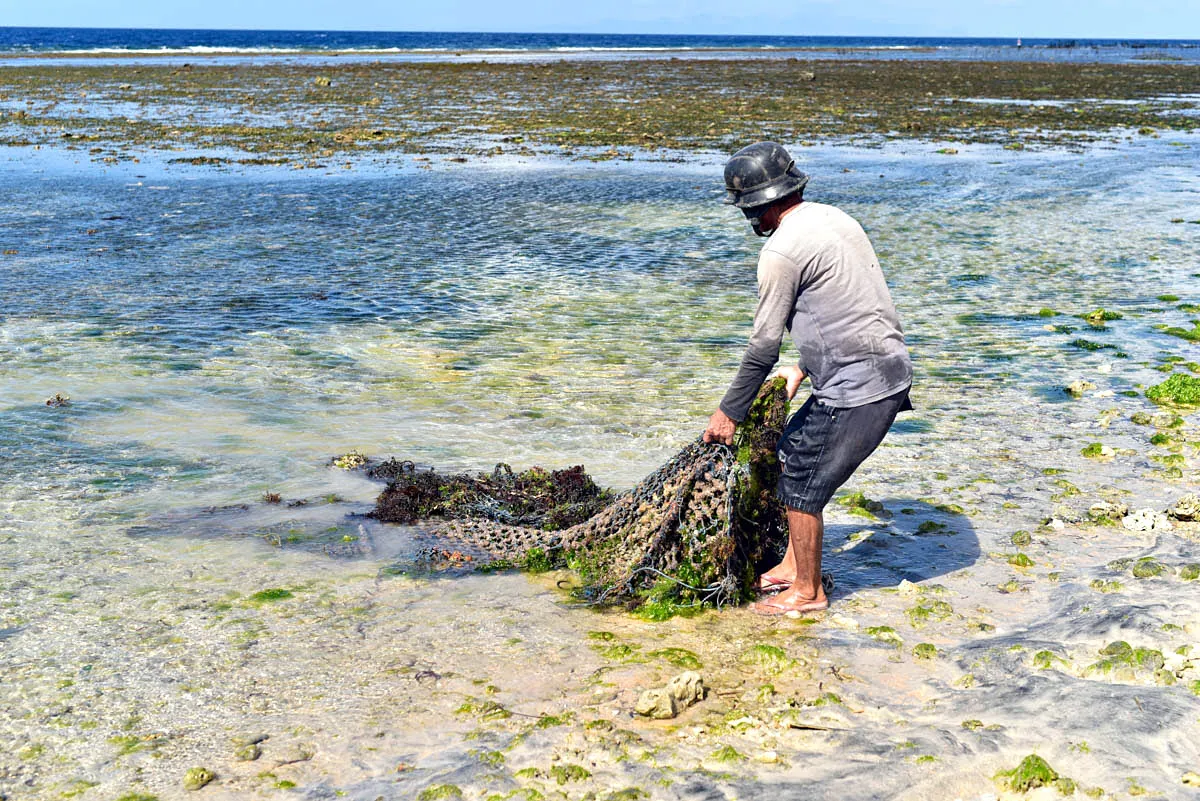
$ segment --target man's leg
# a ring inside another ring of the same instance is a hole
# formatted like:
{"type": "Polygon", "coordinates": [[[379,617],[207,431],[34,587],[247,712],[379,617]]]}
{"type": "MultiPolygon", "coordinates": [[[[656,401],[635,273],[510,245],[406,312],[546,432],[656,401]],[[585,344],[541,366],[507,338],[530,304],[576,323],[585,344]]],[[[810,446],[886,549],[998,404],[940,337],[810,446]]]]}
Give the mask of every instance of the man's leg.
{"type": "Polygon", "coordinates": [[[821,569],[823,534],[823,515],[819,513],[815,515],[788,507],[787,513],[789,532],[789,542],[788,551],[781,565],[769,572],[779,579],[790,578],[792,582],[791,587],[750,607],[771,613],[782,611],[818,611],[828,607],[828,601],[821,582],[821,569]]]}

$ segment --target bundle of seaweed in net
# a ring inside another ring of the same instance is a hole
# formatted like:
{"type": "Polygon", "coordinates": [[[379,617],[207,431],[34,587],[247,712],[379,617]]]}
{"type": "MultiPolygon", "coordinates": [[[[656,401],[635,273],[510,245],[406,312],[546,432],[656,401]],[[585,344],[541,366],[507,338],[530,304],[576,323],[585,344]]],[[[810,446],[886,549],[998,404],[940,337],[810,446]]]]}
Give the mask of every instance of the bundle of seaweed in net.
{"type": "Polygon", "coordinates": [[[389,481],[372,515],[391,522],[441,521],[430,530],[430,536],[463,544],[487,556],[479,562],[537,569],[569,567],[580,575],[583,596],[594,601],[622,601],[632,606],[648,603],[668,610],[691,605],[735,603],[749,597],[752,582],[786,537],[786,518],[773,493],[779,471],[775,448],[786,418],[788,403],[783,378],[765,383],[745,421],[739,425],[733,447],[693,441],[635,487],[618,495],[599,488],[580,466],[554,472],[536,468],[517,474],[503,464],[490,474],[441,474],[417,469],[413,463],[392,460],[372,469],[372,475],[389,481]]]}

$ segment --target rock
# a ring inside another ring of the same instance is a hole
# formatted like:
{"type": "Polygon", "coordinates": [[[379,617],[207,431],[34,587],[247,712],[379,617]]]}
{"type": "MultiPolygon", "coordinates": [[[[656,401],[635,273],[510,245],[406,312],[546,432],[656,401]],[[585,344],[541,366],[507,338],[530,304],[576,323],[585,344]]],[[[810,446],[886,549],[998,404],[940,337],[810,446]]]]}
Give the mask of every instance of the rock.
{"type": "Polygon", "coordinates": [[[1082,397],[1086,391],[1093,390],[1097,388],[1094,383],[1081,379],[1072,382],[1063,390],[1074,397],[1082,397]]]}
{"type": "Polygon", "coordinates": [[[675,697],[665,689],[650,689],[642,693],[638,700],[635,710],[636,714],[654,719],[662,720],[674,718],[678,713],[675,697]]]}
{"type": "Polygon", "coordinates": [[[257,743],[248,743],[237,747],[234,754],[235,759],[239,761],[253,761],[259,758],[263,752],[257,743]]]}
{"type": "Polygon", "coordinates": [[[194,767],[187,770],[183,779],[183,785],[185,790],[194,791],[200,789],[215,779],[215,774],[210,770],[204,767],[194,767]]]}
{"type": "Polygon", "coordinates": [[[1200,773],[1193,771],[1188,771],[1182,775],[1182,783],[1187,786],[1194,787],[1200,787],[1200,773]]]}
{"type": "Polygon", "coordinates": [[[899,594],[907,597],[919,595],[921,591],[919,586],[907,579],[903,579],[897,587],[899,594]]]}
{"type": "Polygon", "coordinates": [[[333,84],[330,78],[326,76],[316,76],[313,82],[316,86],[323,87],[329,87],[333,84]]]}
{"type": "Polygon", "coordinates": [[[798,79],[804,81],[814,81],[816,77],[816,73],[809,71],[803,71],[798,74],[798,79]]]}
{"type": "Polygon", "coordinates": [[[1148,508],[1143,508],[1135,511],[1122,519],[1122,526],[1131,531],[1151,531],[1170,530],[1172,525],[1167,515],[1148,508]]]}
{"type": "Polygon", "coordinates": [[[1062,794],[1057,787],[1046,786],[1036,788],[1030,791],[1023,797],[1025,801],[1058,801],[1062,798],[1062,794]]]}
{"type": "Polygon", "coordinates": [[[1102,501],[1094,504],[1088,509],[1088,517],[1094,520],[1106,518],[1113,521],[1121,519],[1127,516],[1129,512],[1127,504],[1102,501]]]}
{"type": "Polygon", "coordinates": [[[1056,504],[1052,510],[1052,517],[1068,523],[1077,523],[1083,521],[1083,515],[1076,510],[1063,504],[1056,504]]]}
{"type": "Polygon", "coordinates": [[[683,709],[705,698],[706,690],[702,678],[699,673],[692,671],[686,671],[668,681],[666,692],[672,696],[677,703],[678,708],[683,709]]]}
{"type": "Polygon", "coordinates": [[[850,631],[858,631],[860,627],[859,623],[856,619],[840,614],[834,614],[830,619],[830,623],[843,629],[850,631]]]}
{"type": "Polygon", "coordinates": [[[1193,521],[1200,520],[1200,496],[1190,493],[1181,497],[1171,508],[1167,510],[1167,515],[1175,519],[1185,521],[1193,521]]]}

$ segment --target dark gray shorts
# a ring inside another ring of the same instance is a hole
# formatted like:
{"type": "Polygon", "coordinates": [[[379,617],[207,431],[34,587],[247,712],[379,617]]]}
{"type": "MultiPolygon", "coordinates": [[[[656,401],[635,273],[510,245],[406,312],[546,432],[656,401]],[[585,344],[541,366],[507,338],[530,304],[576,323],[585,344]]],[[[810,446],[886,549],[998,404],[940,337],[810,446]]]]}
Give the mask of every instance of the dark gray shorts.
{"type": "Polygon", "coordinates": [[[844,484],[857,468],[880,444],[898,413],[912,408],[906,389],[891,396],[859,407],[839,408],[826,405],[810,397],[804,405],[790,417],[779,440],[778,451],[782,472],[778,484],[777,496],[786,507],[818,515],[827,504],[836,490],[844,484]]]}

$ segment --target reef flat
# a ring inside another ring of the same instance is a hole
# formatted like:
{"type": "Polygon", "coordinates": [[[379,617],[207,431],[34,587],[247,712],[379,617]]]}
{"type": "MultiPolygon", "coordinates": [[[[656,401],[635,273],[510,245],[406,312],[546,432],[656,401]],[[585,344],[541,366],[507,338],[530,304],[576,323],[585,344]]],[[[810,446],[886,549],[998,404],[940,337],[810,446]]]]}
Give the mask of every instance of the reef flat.
{"type": "Polygon", "coordinates": [[[594,159],[628,157],[632,151],[728,150],[765,137],[794,143],[835,139],[863,145],[912,138],[957,143],[995,143],[1010,147],[1068,145],[1196,129],[1200,66],[1189,64],[1080,64],[980,62],[811,61],[755,58],[526,63],[369,63],[305,65],[283,61],[237,65],[140,63],[99,66],[41,65],[36,60],[0,70],[0,144],[57,144],[88,150],[96,159],[126,160],[137,147],[184,151],[198,163],[316,164],[358,153],[440,154],[461,157],[546,154],[594,159]]]}
{"type": "Polygon", "coordinates": [[[1189,67],[810,63],[325,66],[321,65],[52,67],[36,63],[2,71],[5,141],[0,163],[0,797],[34,801],[301,798],[621,801],[756,798],[917,799],[1188,798],[1200,778],[1200,500],[1185,500],[1200,482],[1200,196],[1189,67]],[[757,241],[737,212],[721,205],[720,157],[735,141],[779,134],[813,176],[808,196],[853,212],[874,240],[914,353],[915,403],[827,511],[825,566],[837,579],[828,613],[767,620],[730,605],[642,614],[580,605],[571,571],[476,573],[465,559],[423,564],[430,531],[368,518],[381,486],[346,468],[390,456],[451,472],[584,465],[603,487],[631,488],[698,435],[736,367],[753,313],[757,241]],[[845,97],[853,83],[882,102],[894,76],[950,76],[960,103],[934,83],[913,83],[882,118],[811,110],[829,131],[769,103],[754,74],[786,76],[790,92],[845,97]],[[979,122],[978,140],[923,122],[951,112],[979,122]],[[700,99],[664,94],[658,74],[694,82],[700,99]],[[1045,86],[1060,99],[996,103],[1045,86]],[[665,125],[685,105],[705,121],[665,125]]]}

